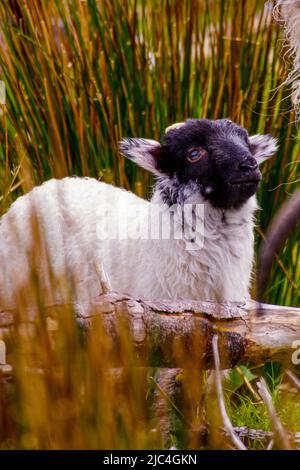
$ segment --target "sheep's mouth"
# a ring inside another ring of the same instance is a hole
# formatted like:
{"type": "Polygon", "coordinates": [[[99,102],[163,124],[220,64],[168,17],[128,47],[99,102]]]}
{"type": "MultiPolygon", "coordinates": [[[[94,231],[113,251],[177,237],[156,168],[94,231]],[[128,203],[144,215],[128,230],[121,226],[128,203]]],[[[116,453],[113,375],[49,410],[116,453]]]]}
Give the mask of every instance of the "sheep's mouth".
{"type": "Polygon", "coordinates": [[[230,181],[230,185],[238,189],[241,188],[249,188],[255,186],[256,186],[259,184],[260,180],[259,178],[254,178],[252,179],[240,179],[238,180],[230,181]]]}

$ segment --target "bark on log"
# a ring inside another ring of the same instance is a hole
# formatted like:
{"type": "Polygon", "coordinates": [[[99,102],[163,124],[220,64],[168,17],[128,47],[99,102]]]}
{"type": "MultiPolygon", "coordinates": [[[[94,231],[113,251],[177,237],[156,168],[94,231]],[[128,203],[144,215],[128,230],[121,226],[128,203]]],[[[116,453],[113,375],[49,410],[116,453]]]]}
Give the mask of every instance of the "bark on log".
{"type": "MultiPolygon", "coordinates": [[[[247,303],[223,303],[196,301],[179,301],[175,302],[163,301],[146,301],[110,292],[86,303],[46,307],[42,313],[50,318],[49,325],[55,331],[55,319],[62,318],[67,307],[72,307],[80,324],[86,328],[93,330],[94,321],[101,319],[105,329],[112,340],[113,347],[118,347],[120,336],[120,320],[129,327],[137,358],[137,365],[165,367],[185,367],[187,358],[192,356],[195,366],[212,367],[212,337],[218,333],[221,356],[221,367],[226,368],[242,363],[260,364],[270,360],[284,362],[289,368],[293,368],[292,356],[297,356],[296,348],[300,349],[300,308],[259,304],[260,314],[257,314],[258,304],[252,301],[247,303]],[[178,342],[183,346],[184,354],[176,354],[178,342]]],[[[17,313],[13,311],[0,311],[0,338],[4,339],[13,327],[17,313]]],[[[34,326],[34,322],[37,312],[28,311],[25,319],[34,326]]]]}

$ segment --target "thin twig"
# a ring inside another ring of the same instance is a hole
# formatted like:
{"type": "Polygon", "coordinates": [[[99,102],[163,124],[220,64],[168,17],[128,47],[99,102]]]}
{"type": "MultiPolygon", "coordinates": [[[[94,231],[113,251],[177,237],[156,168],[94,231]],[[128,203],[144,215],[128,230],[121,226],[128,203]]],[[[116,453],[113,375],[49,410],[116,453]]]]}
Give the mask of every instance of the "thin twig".
{"type": "Polygon", "coordinates": [[[240,450],[248,450],[238,437],[235,432],[227,413],[225,405],[221,379],[220,366],[220,360],[218,348],[218,336],[214,335],[212,342],[212,346],[215,368],[214,375],[215,379],[217,395],[220,410],[224,426],[226,431],[229,435],[235,447],[240,450]]]}
{"type": "Polygon", "coordinates": [[[257,393],[252,386],[250,382],[244,374],[242,370],[238,365],[236,368],[236,369],[243,379],[245,384],[254,397],[257,402],[261,402],[261,398],[260,397],[257,393]]]}
{"type": "Polygon", "coordinates": [[[274,439],[272,438],[269,442],[267,446],[266,450],[272,450],[274,446],[274,439]]]}
{"type": "Polygon", "coordinates": [[[279,448],[286,450],[291,450],[292,448],[289,441],[287,434],[283,427],[283,426],[276,413],[272,398],[267,387],[267,385],[263,377],[261,377],[257,384],[259,393],[263,400],[270,416],[274,432],[274,441],[277,442],[279,448]]]}
{"type": "Polygon", "coordinates": [[[102,263],[96,265],[96,270],[99,277],[99,279],[102,291],[103,294],[107,294],[113,291],[112,290],[112,289],[110,281],[108,276],[104,268],[102,263]]]}
{"type": "Polygon", "coordinates": [[[184,415],[176,405],[173,400],[172,400],[168,394],[160,385],[155,379],[154,377],[150,377],[150,379],[154,384],[157,389],[166,401],[167,402],[168,402],[171,408],[173,408],[180,418],[185,421],[185,419],[184,415]]]}
{"type": "Polygon", "coordinates": [[[286,374],[293,384],[297,389],[300,393],[300,381],[290,370],[286,370],[286,374]]]}

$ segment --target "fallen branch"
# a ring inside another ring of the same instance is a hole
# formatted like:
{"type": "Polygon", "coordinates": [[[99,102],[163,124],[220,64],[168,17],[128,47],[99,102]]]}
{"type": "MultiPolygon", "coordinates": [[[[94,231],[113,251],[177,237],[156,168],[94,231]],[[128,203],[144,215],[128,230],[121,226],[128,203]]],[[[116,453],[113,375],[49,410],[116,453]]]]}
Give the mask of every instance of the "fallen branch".
{"type": "MultiPolygon", "coordinates": [[[[263,441],[269,440],[270,442],[274,440],[274,432],[272,431],[267,431],[260,429],[252,429],[245,426],[241,426],[243,427],[233,427],[234,431],[241,439],[245,438],[254,440],[263,441]]],[[[286,433],[290,440],[296,444],[300,444],[300,432],[290,433],[292,432],[288,432],[286,433]]],[[[224,432],[226,432],[225,430],[224,428],[224,432]]]]}
{"type": "MultiPolygon", "coordinates": [[[[300,339],[300,308],[295,308],[260,304],[260,315],[257,315],[257,305],[254,301],[246,304],[187,301],[170,302],[156,301],[145,301],[110,292],[96,298],[91,302],[51,306],[43,309],[43,315],[49,317],[49,327],[53,330],[58,327],[66,311],[72,308],[79,323],[87,329],[92,329],[95,321],[101,319],[105,329],[112,339],[113,345],[118,346],[120,339],[120,321],[125,322],[130,332],[136,353],[138,365],[168,367],[185,367],[185,358],[174,353],[174,346],[180,339],[183,343],[186,354],[192,354],[196,349],[199,353],[193,360],[203,367],[212,367],[212,340],[214,335],[218,333],[221,356],[221,367],[226,368],[242,363],[260,364],[270,360],[284,362],[289,368],[293,368],[292,355],[295,351],[294,342],[300,339]]],[[[0,311],[0,337],[5,338],[12,330],[17,318],[17,311],[0,311]]],[[[36,311],[29,311],[21,317],[33,325],[38,314],[36,311]]]]}

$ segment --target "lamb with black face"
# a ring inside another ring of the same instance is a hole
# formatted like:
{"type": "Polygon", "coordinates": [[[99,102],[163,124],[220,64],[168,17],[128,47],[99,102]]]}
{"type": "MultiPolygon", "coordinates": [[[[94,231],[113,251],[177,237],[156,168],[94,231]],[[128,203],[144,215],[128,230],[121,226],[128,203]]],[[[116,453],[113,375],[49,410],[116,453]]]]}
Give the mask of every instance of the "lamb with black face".
{"type": "Polygon", "coordinates": [[[189,120],[181,127],[169,130],[164,139],[163,151],[165,152],[165,161],[169,165],[163,169],[170,174],[176,174],[180,181],[194,180],[198,182],[200,190],[205,199],[209,200],[215,207],[227,209],[231,207],[238,208],[257,191],[261,175],[258,166],[258,162],[254,155],[247,131],[241,127],[228,120],[221,120],[211,121],[205,119],[201,120],[189,120]]]}
{"type": "MultiPolygon", "coordinates": [[[[256,193],[261,179],[261,175],[258,165],[276,152],[276,140],[268,135],[259,135],[249,136],[247,130],[227,119],[214,120],[202,119],[189,119],[183,123],[176,124],[168,128],[160,143],[151,140],[141,139],[124,139],[121,143],[121,151],[124,155],[161,178],[157,188],[163,192],[163,181],[168,177],[168,190],[170,194],[170,204],[176,203],[176,194],[180,194],[180,188],[186,188],[190,181],[195,183],[203,198],[211,203],[214,207],[222,209],[239,208],[252,196],[256,193]],[[174,191],[170,190],[172,180],[174,184],[174,191]]],[[[166,202],[169,202],[167,192],[164,197],[166,202]]]]}

